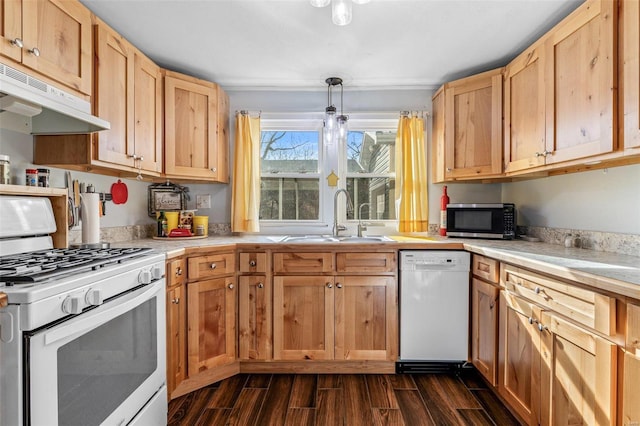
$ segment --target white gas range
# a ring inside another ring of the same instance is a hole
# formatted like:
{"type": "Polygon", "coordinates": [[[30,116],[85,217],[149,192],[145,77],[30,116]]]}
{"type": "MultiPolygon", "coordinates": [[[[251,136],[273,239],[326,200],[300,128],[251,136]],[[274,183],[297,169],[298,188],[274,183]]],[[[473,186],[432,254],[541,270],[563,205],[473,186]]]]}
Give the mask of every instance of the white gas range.
{"type": "Polygon", "coordinates": [[[0,226],[0,290],[8,296],[8,306],[0,309],[0,426],[34,425],[165,424],[167,411],[165,350],[165,304],[164,255],[145,248],[55,249],[46,234],[56,231],[51,206],[46,198],[1,196],[0,203],[2,218],[0,226]]]}

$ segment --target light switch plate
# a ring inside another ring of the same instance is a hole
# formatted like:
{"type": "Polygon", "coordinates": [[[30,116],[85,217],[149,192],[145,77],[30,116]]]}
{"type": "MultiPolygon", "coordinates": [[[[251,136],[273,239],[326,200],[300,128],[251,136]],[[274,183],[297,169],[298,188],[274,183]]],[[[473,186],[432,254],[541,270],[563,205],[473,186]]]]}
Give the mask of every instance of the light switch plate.
{"type": "Polygon", "coordinates": [[[196,198],[196,208],[199,209],[204,209],[211,208],[211,198],[210,194],[205,194],[203,195],[197,195],[196,198]]]}

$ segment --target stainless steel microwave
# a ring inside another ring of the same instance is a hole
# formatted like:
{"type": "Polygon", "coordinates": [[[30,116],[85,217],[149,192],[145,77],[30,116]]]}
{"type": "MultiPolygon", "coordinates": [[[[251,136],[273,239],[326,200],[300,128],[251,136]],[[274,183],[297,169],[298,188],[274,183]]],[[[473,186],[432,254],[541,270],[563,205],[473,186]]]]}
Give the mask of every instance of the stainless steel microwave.
{"type": "Polygon", "coordinates": [[[515,205],[510,203],[497,203],[493,204],[447,204],[447,225],[446,223],[447,236],[454,237],[476,238],[499,239],[514,239],[516,236],[516,230],[517,222],[515,205]]]}

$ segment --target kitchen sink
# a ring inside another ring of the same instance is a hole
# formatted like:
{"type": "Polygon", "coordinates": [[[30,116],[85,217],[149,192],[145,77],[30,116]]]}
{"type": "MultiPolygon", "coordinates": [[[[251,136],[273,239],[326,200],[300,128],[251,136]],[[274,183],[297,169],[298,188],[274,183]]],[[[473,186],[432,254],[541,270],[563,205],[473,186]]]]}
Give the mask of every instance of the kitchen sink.
{"type": "Polygon", "coordinates": [[[336,238],[341,242],[363,243],[370,242],[379,242],[394,241],[390,238],[385,236],[341,236],[336,238]]]}
{"type": "Polygon", "coordinates": [[[383,236],[343,236],[335,237],[328,235],[291,235],[283,238],[279,241],[284,243],[291,242],[312,243],[329,242],[362,243],[392,241],[390,238],[383,236]]]}

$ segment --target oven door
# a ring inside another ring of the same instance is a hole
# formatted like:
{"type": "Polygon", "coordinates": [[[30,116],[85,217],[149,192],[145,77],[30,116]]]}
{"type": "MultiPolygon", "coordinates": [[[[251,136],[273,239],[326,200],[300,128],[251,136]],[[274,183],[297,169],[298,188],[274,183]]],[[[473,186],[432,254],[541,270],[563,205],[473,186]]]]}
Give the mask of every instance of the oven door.
{"type": "MultiPolygon", "coordinates": [[[[39,425],[97,425],[102,424],[123,425],[129,423],[134,417],[164,386],[166,381],[165,358],[165,279],[160,280],[110,300],[99,307],[73,317],[68,320],[37,332],[26,338],[26,380],[25,411],[27,418],[26,424],[39,425]]],[[[166,402],[165,398],[162,413],[155,414],[166,419],[166,402]]]]}

